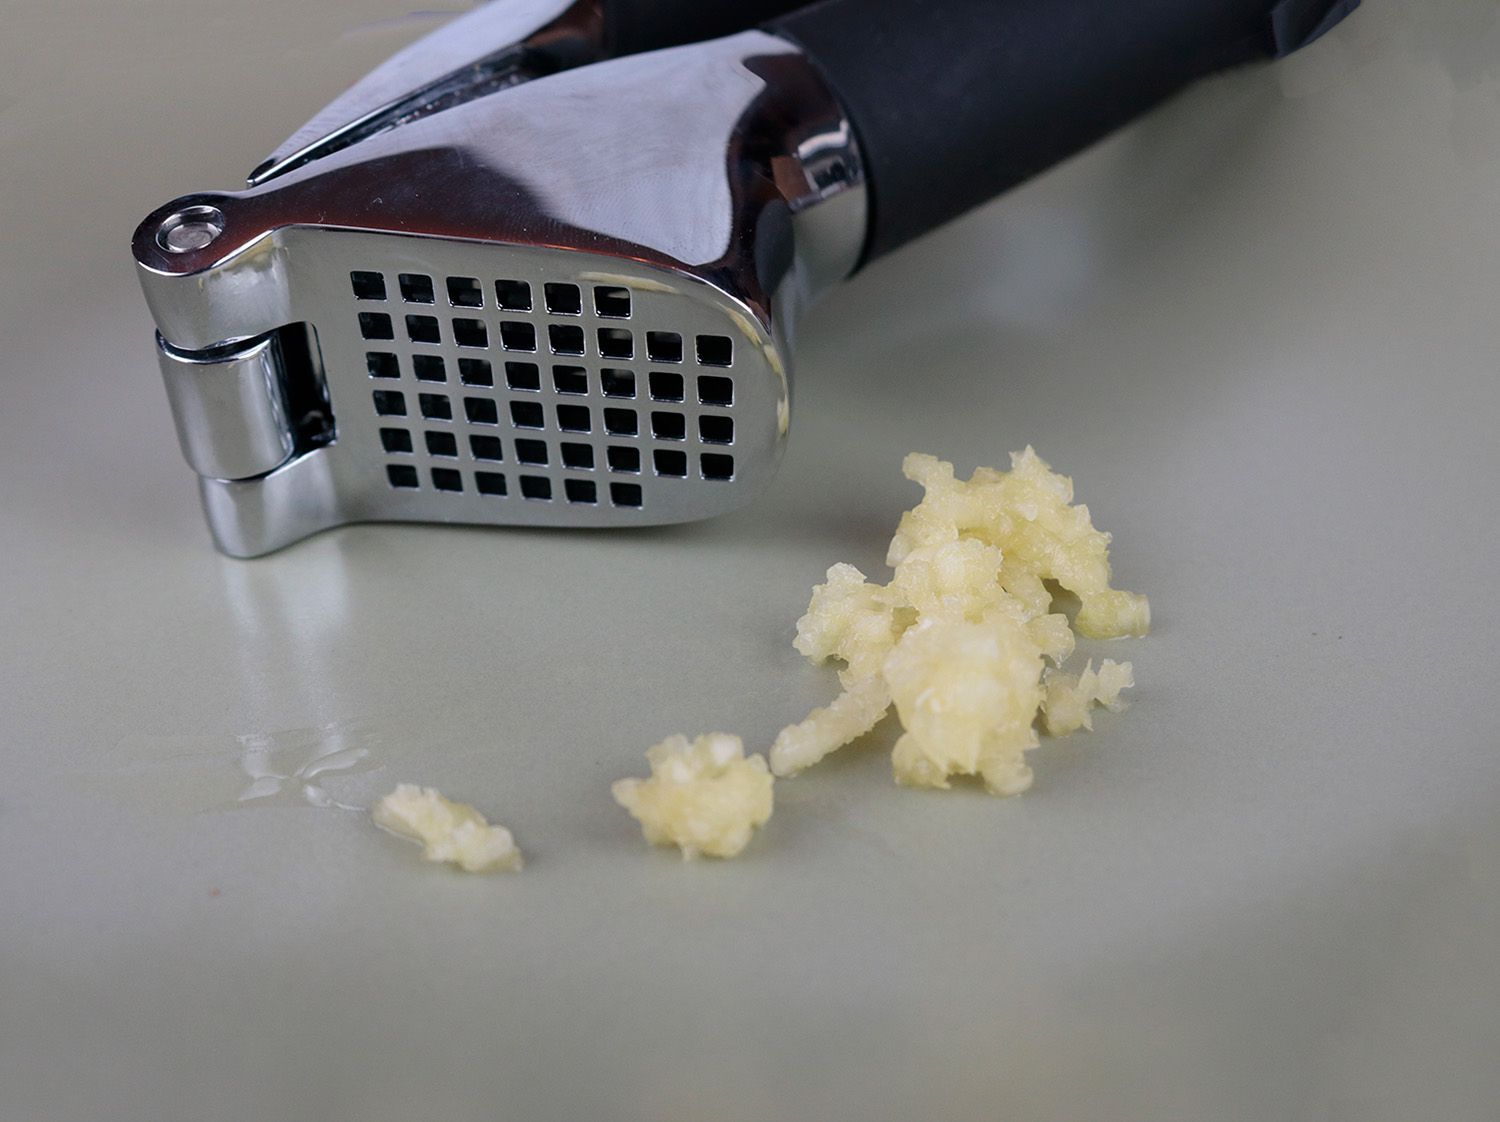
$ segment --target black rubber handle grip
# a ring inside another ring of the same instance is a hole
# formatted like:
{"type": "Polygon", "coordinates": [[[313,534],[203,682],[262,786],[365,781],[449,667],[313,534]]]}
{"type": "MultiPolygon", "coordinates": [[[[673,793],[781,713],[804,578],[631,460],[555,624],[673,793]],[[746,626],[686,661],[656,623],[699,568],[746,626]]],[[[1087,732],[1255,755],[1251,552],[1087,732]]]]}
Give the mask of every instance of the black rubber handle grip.
{"type": "Polygon", "coordinates": [[[603,0],[607,53],[613,57],[707,40],[754,28],[769,20],[802,6],[808,0],[603,0]]]}
{"type": "Polygon", "coordinates": [[[849,114],[864,155],[872,206],[865,260],[884,254],[1081,150],[1201,76],[1258,57],[1279,57],[1320,35],[1355,8],[1360,0],[826,0],[769,22],[767,29],[801,45],[824,73],[849,114]]]}

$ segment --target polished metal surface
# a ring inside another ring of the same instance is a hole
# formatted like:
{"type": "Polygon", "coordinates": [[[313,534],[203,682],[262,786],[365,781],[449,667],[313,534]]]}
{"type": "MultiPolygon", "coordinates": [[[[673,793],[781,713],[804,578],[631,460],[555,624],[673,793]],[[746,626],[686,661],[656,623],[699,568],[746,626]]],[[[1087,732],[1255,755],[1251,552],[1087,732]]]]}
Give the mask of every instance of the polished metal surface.
{"type": "Polygon", "coordinates": [[[134,241],[140,279],[162,336],[180,352],[219,348],[296,323],[311,324],[319,344],[337,436],[254,481],[215,472],[203,485],[205,507],[219,547],[237,556],[264,553],[325,527],[351,521],[385,520],[570,525],[638,525],[704,518],[740,505],[765,486],[780,456],[791,413],[788,349],[796,319],[817,293],[854,269],[864,240],[865,201],[858,147],[841,110],[801,51],[776,37],[752,31],[721,40],[595,64],[464,101],[381,132],[244,192],[197,194],[172,201],[141,223],[134,241]],[[211,210],[222,232],[199,248],[163,245],[163,231],[211,210]]]}
{"type": "Polygon", "coordinates": [[[774,344],[749,312],[699,280],[602,255],[515,246],[506,249],[446,239],[296,228],[283,243],[297,281],[297,311],[316,323],[338,436],[271,473],[238,482],[203,480],[205,507],[218,545],[235,556],[261,554],[318,529],[346,522],[381,520],[558,525],[638,525],[703,518],[740,504],[764,485],[779,458],[787,409],[786,381],[770,362],[774,344]],[[357,299],[350,277],[381,277],[384,299],[357,299]],[[526,288],[525,309],[500,307],[501,282],[526,288]],[[699,342],[727,347],[726,366],[700,362],[699,342]],[[629,302],[628,316],[599,315],[599,301],[610,297],[629,302]],[[449,282],[462,282],[477,306],[453,306],[449,282]],[[565,294],[573,311],[549,311],[549,292],[565,294]],[[402,285],[432,303],[405,300],[402,285]]]}
{"type": "Polygon", "coordinates": [[[261,475],[283,464],[293,454],[295,443],[293,426],[280,387],[283,362],[277,338],[269,335],[232,349],[206,352],[180,352],[157,337],[158,358],[183,456],[199,475],[211,478],[241,478],[261,475]]]}
{"type": "Polygon", "coordinates": [[[602,56],[604,23],[600,0],[492,0],[447,23],[377,66],[294,133],[249,174],[249,186],[258,185],[385,129],[396,127],[427,113],[564,68],[591,62],[602,56]]]}

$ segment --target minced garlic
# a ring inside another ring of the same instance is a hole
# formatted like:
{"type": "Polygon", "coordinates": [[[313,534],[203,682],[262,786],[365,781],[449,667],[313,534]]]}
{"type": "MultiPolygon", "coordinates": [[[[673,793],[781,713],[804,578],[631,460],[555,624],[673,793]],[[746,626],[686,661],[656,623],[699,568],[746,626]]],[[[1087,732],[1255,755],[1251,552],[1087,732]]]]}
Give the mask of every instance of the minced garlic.
{"type": "Polygon", "coordinates": [[[888,554],[888,565],[897,566],[919,547],[966,537],[998,546],[1013,569],[1007,591],[1037,613],[1042,609],[1040,581],[1051,580],[1076,595],[1083,604],[1073,624],[1080,634],[1093,639],[1144,635],[1149,629],[1149,605],[1143,596],[1109,588],[1108,534],[1093,528],[1087,505],[1072,506],[1073,481],[1053,472],[1029,446],[1022,452],[1012,454],[1010,472],[980,467],[967,482],[956,479],[952,465],[925,454],[910,454],[903,463],[903,473],[927,491],[919,505],[902,517],[888,554]]]}
{"type": "Polygon", "coordinates": [[[884,587],[869,584],[863,574],[852,565],[840,564],[828,569],[826,584],[815,587],[808,612],[798,623],[794,647],[816,663],[835,657],[847,663],[842,675],[846,684],[867,678],[878,671],[885,657],[910,621],[896,619],[897,596],[884,587]]]}
{"type": "Polygon", "coordinates": [[[523,859],[509,830],[502,826],[489,824],[474,807],[450,800],[433,788],[423,788],[413,784],[400,784],[373,807],[372,816],[377,825],[399,836],[422,843],[424,860],[435,862],[450,862],[467,872],[520,871],[523,859]]]}
{"type": "Polygon", "coordinates": [[[1043,675],[1044,696],[1042,702],[1043,724],[1049,735],[1060,738],[1081,729],[1092,730],[1091,708],[1099,704],[1112,711],[1121,711],[1126,705],[1119,696],[1123,689],[1134,687],[1133,670],[1130,662],[1117,663],[1112,660],[1103,660],[1096,672],[1090,659],[1080,676],[1049,668],[1043,675]]]}
{"type": "Polygon", "coordinates": [[[776,776],[792,776],[818,762],[831,752],[870,731],[885,715],[891,704],[891,692],[882,675],[873,674],[849,686],[829,707],[816,709],[800,723],[783,729],[776,739],[770,752],[770,764],[776,776]]]}
{"type": "Polygon", "coordinates": [[[774,780],[762,755],[745,757],[740,737],[713,732],[690,742],[684,735],[673,736],[647,750],[652,773],[649,779],[629,778],[617,781],[611,789],[615,800],[640,822],[646,840],[655,845],[679,845],[685,860],[701,854],[725,858],[736,856],[748,843],[755,829],[764,824],[772,814],[774,780]]]}
{"type": "Polygon", "coordinates": [[[781,732],[770,754],[775,775],[793,775],[876,726],[893,701],[905,730],[892,752],[897,782],[914,786],[947,787],[952,776],[977,775],[994,794],[1018,794],[1032,784],[1024,752],[1035,746],[1037,717],[1053,736],[1091,727],[1091,706],[1121,707],[1119,692],[1133,684],[1130,664],[1107,661],[1076,676],[1056,670],[1074,651],[1074,630],[1093,639],[1145,634],[1150,625],[1146,597],[1110,588],[1109,535],[1093,528],[1087,506],[1074,506],[1072,480],[1053,472],[1030,447],[1012,456],[1010,472],[981,468],[967,481],[957,480],[952,465],[923,454],[908,455],[902,470],[927,493],[902,519],[887,555],[894,574],[888,585],[872,584],[857,568],[833,565],[797,626],[796,649],[814,661],[841,660],[844,693],[831,705],[781,732]],[[1051,584],[1078,597],[1076,618],[1054,611],[1051,584]]]}
{"type": "Polygon", "coordinates": [[[1040,702],[1043,656],[1023,623],[1000,611],[978,622],[928,617],[906,633],[885,663],[884,673],[906,732],[892,752],[896,781],[911,786],[946,787],[952,775],[980,775],[993,794],[1016,794],[1030,786],[1032,776],[1022,754],[1037,743],[1033,725],[1040,702]]]}

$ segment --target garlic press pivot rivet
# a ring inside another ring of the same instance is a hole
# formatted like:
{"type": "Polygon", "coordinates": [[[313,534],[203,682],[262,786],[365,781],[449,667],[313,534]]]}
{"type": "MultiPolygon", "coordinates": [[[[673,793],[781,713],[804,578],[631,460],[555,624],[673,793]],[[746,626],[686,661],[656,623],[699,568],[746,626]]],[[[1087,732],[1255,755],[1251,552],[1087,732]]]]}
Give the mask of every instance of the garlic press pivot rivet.
{"type": "Polygon", "coordinates": [[[206,248],[222,234],[224,229],[224,219],[222,213],[214,207],[204,206],[185,209],[169,216],[160,224],[156,239],[160,247],[168,252],[180,254],[197,251],[206,248]]]}

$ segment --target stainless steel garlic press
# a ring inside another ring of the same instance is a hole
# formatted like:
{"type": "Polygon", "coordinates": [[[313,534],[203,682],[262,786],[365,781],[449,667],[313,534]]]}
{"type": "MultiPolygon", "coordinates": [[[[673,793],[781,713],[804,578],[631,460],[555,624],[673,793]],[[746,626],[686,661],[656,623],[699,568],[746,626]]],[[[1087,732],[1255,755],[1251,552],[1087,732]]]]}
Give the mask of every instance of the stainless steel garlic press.
{"type": "Polygon", "coordinates": [[[789,354],[797,320],[816,295],[860,266],[1084,146],[1198,76],[1253,57],[1280,54],[1318,35],[1354,5],[1323,0],[1152,0],[1149,20],[1112,1],[828,0],[791,13],[786,3],[716,5],[708,0],[494,0],[394,57],[318,115],[254,170],[244,191],[187,194],[157,209],[136,229],[133,246],[177,430],[219,549],[239,557],[262,555],[331,525],[376,520],[576,526],[642,525],[705,518],[744,503],[770,479],[788,433],[792,406],[789,354]],[[697,33],[735,32],[674,46],[697,33]]]}

